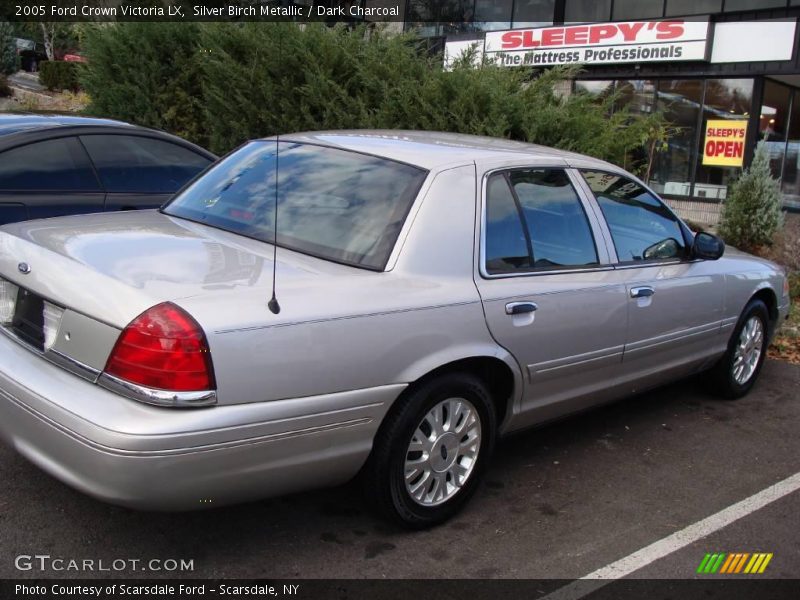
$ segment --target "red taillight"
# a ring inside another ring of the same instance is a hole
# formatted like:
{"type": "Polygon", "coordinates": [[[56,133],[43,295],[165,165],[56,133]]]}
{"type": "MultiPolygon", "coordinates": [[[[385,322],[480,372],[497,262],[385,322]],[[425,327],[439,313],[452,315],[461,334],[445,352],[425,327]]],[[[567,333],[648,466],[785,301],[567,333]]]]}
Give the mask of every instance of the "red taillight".
{"type": "Polygon", "coordinates": [[[174,304],[167,302],[152,307],[133,320],[121,333],[106,364],[105,372],[115,377],[150,388],[173,391],[200,391],[214,389],[213,370],[208,345],[204,332],[197,322],[183,310],[174,304]]]}

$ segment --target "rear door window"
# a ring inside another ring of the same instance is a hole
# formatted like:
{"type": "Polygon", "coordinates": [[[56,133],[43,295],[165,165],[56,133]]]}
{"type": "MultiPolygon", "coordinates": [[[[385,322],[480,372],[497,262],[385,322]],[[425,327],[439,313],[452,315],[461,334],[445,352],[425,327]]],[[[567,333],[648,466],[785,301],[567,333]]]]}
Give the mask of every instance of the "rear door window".
{"type": "Polygon", "coordinates": [[[87,135],[80,138],[88,151],[106,191],[113,193],[174,193],[211,163],[209,159],[193,151],[173,143],[148,137],[124,135],[87,135]]]}
{"type": "Polygon", "coordinates": [[[492,175],[487,185],[486,270],[490,275],[518,271],[579,268],[598,264],[598,256],[590,225],[580,199],[563,169],[520,169],[492,175]]]}
{"type": "Polygon", "coordinates": [[[100,187],[88,161],[84,150],[76,138],[66,137],[33,143],[10,149],[0,153],[0,191],[45,192],[51,191],[60,192],[78,192],[99,191],[100,187]]]}

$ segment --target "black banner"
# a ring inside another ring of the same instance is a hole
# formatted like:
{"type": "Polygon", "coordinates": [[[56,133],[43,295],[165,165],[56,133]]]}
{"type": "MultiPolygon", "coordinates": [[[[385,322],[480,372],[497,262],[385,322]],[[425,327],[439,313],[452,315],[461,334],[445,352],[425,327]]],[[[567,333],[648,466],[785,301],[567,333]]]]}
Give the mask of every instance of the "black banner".
{"type": "MultiPolygon", "coordinates": [[[[407,0],[149,0],[0,0],[0,20],[28,22],[60,22],[181,21],[279,21],[286,20],[302,22],[403,22],[406,16],[407,0]]],[[[440,0],[432,0],[429,4],[435,6],[440,0]]],[[[433,9],[432,15],[439,12],[433,9]]]]}
{"type": "Polygon", "coordinates": [[[443,599],[494,600],[523,598],[527,600],[634,600],[796,600],[800,595],[800,580],[747,579],[734,576],[729,578],[682,580],[652,580],[638,579],[612,580],[314,580],[101,580],[83,579],[61,580],[0,580],[0,599],[17,599],[69,600],[128,598],[133,599],[151,598],[185,600],[273,598],[307,600],[400,600],[443,599]]]}

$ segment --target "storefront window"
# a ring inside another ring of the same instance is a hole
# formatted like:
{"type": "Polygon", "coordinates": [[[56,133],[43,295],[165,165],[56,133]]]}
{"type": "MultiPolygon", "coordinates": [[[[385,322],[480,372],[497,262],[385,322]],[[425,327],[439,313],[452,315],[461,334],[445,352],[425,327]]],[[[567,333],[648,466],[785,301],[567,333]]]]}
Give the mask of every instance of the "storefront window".
{"type": "Polygon", "coordinates": [[[614,87],[614,80],[605,80],[585,81],[577,80],[575,83],[575,92],[582,92],[598,98],[604,98],[613,93],[614,87]]]}
{"type": "Polygon", "coordinates": [[[517,0],[514,2],[513,23],[513,27],[518,28],[531,27],[547,25],[552,25],[554,18],[555,4],[555,0],[517,0]]]}
{"type": "Polygon", "coordinates": [[[722,200],[726,198],[728,185],[741,173],[741,167],[734,167],[710,165],[703,165],[703,148],[705,144],[705,131],[709,120],[733,120],[742,121],[748,119],[751,112],[753,79],[711,79],[706,82],[706,87],[703,117],[698,137],[697,168],[695,179],[694,196],[722,200]]]}
{"type": "Polygon", "coordinates": [[[565,16],[564,18],[566,23],[575,22],[600,22],[609,21],[611,14],[611,8],[612,0],[566,0],[565,5],[565,16]]]}
{"type": "Polygon", "coordinates": [[[657,154],[650,178],[650,185],[657,191],[663,194],[677,196],[689,196],[691,192],[692,168],[696,145],[698,120],[702,98],[704,81],[700,80],[662,80],[658,84],[657,106],[664,114],[666,118],[674,127],[678,128],[678,132],[669,139],[666,150],[657,154]]]}
{"type": "Polygon", "coordinates": [[[494,30],[511,28],[511,17],[514,0],[477,0],[475,4],[475,24],[478,29],[485,30],[494,30]]]}
{"type": "Polygon", "coordinates": [[[785,7],[786,5],[786,0],[725,0],[725,4],[724,8],[725,12],[755,10],[768,8],[785,7]]]}
{"type": "Polygon", "coordinates": [[[441,0],[437,3],[440,7],[439,20],[442,22],[469,22],[474,20],[475,0],[441,0]]]}
{"type": "Polygon", "coordinates": [[[780,177],[781,173],[784,153],[789,113],[790,93],[790,88],[779,84],[770,80],[766,80],[764,88],[764,99],[761,108],[759,124],[759,140],[765,140],[769,151],[771,171],[774,177],[780,177]]]}
{"type": "Polygon", "coordinates": [[[664,0],[614,0],[612,16],[613,20],[631,20],[661,17],[663,13],[664,4],[664,0]]]}
{"type": "Polygon", "coordinates": [[[617,82],[617,91],[618,95],[616,103],[617,108],[626,107],[632,114],[650,114],[653,110],[655,102],[655,95],[656,83],[652,80],[622,80],[617,82]]]}
{"type": "Polygon", "coordinates": [[[718,13],[722,11],[722,0],[666,0],[666,16],[674,16],[689,15],[718,13]]]}
{"type": "Polygon", "coordinates": [[[788,200],[797,207],[800,202],[800,94],[795,89],[788,131],[788,142],[786,146],[786,153],[783,167],[782,186],[782,191],[786,195],[788,200]]]}

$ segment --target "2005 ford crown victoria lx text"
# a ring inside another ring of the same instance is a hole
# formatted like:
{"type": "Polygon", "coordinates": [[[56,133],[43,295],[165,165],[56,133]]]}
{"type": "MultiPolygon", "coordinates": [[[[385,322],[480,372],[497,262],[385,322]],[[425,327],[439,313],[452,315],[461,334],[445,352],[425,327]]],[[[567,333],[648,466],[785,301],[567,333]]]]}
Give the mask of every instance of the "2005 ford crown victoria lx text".
{"type": "Polygon", "coordinates": [[[730,398],[746,394],[757,378],[771,333],[789,310],[788,286],[777,266],[728,248],[709,233],[694,234],[642,183],[617,167],[588,157],[505,140],[417,132],[346,131],[300,134],[248,143],[219,162],[161,210],[60,218],[8,225],[0,229],[0,421],[0,432],[21,454],[66,483],[105,501],[147,509],[185,509],[247,500],[342,482],[361,472],[377,507],[410,527],[423,527],[446,519],[466,503],[487,466],[497,437],[709,368],[717,391],[730,398]],[[277,302],[272,300],[274,250],[277,302]]]}

